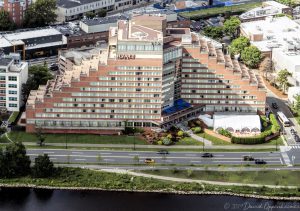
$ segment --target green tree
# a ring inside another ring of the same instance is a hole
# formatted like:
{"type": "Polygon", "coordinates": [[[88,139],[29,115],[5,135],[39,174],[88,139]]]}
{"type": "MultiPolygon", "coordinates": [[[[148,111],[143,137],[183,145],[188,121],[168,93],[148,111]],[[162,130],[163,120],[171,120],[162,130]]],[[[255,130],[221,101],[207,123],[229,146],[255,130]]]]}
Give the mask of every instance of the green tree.
{"type": "Polygon", "coordinates": [[[28,99],[27,98],[31,90],[35,90],[38,89],[39,85],[44,85],[48,82],[46,81],[53,79],[53,77],[50,72],[48,67],[47,66],[39,65],[34,65],[29,68],[29,76],[27,81],[26,84],[24,84],[22,88],[22,92],[24,99],[28,99]]]}
{"type": "Polygon", "coordinates": [[[250,44],[250,40],[247,38],[243,36],[242,36],[238,38],[233,40],[229,47],[229,52],[230,50],[231,55],[236,55],[241,54],[242,50],[249,46],[250,44]]]}
{"type": "Polygon", "coordinates": [[[24,26],[29,27],[41,27],[49,25],[55,22],[57,17],[56,12],[56,0],[37,0],[29,6],[25,13],[24,22],[24,26]]]}
{"type": "Polygon", "coordinates": [[[36,128],[36,134],[35,134],[38,140],[38,144],[41,146],[43,146],[45,139],[45,135],[44,135],[41,127],[37,127],[39,128],[36,128]]]}
{"type": "Polygon", "coordinates": [[[101,10],[97,12],[98,17],[105,17],[107,14],[107,10],[103,9],[99,9],[101,10]]]}
{"type": "Polygon", "coordinates": [[[289,85],[288,78],[289,77],[293,75],[286,69],[283,70],[280,70],[277,76],[277,79],[276,79],[279,84],[281,88],[283,93],[285,92],[289,85]]]}
{"type": "Polygon", "coordinates": [[[17,143],[13,143],[7,146],[6,147],[4,151],[0,150],[1,151],[0,156],[0,177],[8,177],[24,176],[30,173],[30,164],[31,162],[29,156],[26,155],[26,151],[25,147],[22,143],[18,142],[17,143]]]}
{"type": "Polygon", "coordinates": [[[219,26],[215,27],[216,26],[207,26],[209,27],[205,27],[203,31],[203,33],[204,35],[213,39],[217,39],[218,40],[222,38],[223,36],[223,27],[219,26]]]}
{"type": "Polygon", "coordinates": [[[35,159],[35,163],[32,169],[33,176],[39,178],[45,178],[49,177],[53,175],[55,169],[54,168],[53,162],[50,160],[48,155],[46,154],[42,155],[40,155],[36,158],[35,159]]]}
{"type": "Polygon", "coordinates": [[[233,16],[231,17],[225,21],[223,26],[224,30],[224,33],[229,36],[230,36],[232,40],[233,39],[237,37],[238,35],[238,33],[241,22],[238,17],[233,16]]]}
{"type": "Polygon", "coordinates": [[[298,112],[300,109],[300,95],[297,95],[293,98],[295,98],[294,106],[294,110],[295,108],[298,112]]]}
{"type": "Polygon", "coordinates": [[[261,53],[257,47],[255,46],[248,46],[250,47],[246,47],[243,51],[242,49],[241,58],[242,60],[248,67],[253,68],[257,68],[260,63],[262,59],[262,57],[261,53]]]}
{"type": "Polygon", "coordinates": [[[95,17],[96,15],[96,14],[90,11],[88,12],[86,12],[85,15],[87,18],[91,19],[95,17]]]}
{"type": "Polygon", "coordinates": [[[0,31],[5,31],[12,30],[16,28],[16,25],[11,21],[9,17],[9,13],[8,12],[4,10],[0,10],[0,31]]]}

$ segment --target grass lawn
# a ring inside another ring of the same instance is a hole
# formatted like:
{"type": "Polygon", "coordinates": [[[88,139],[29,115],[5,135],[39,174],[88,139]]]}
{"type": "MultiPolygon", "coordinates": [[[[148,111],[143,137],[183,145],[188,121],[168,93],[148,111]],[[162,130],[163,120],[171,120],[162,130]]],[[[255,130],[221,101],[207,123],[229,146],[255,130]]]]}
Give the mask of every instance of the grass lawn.
{"type": "Polygon", "coordinates": [[[19,113],[20,112],[16,112],[16,111],[12,113],[8,120],[8,124],[9,123],[15,122],[17,117],[18,117],[19,113]]]}
{"type": "MultiPolygon", "coordinates": [[[[100,135],[80,134],[44,134],[46,138],[45,139],[45,143],[65,143],[67,139],[68,144],[69,143],[77,143],[98,144],[134,144],[134,142],[137,144],[142,145],[146,145],[147,143],[146,141],[138,138],[139,137],[127,136],[110,136],[100,135]]],[[[30,142],[38,142],[36,135],[31,133],[27,133],[23,131],[13,131],[8,134],[11,140],[15,141],[30,142]]]]}
{"type": "Polygon", "coordinates": [[[277,145],[279,146],[284,145],[282,138],[280,136],[276,138],[269,141],[269,142],[262,144],[263,145],[276,145],[276,139],[277,141],[277,145]]]}
{"type": "Polygon", "coordinates": [[[177,142],[176,143],[175,145],[201,145],[202,147],[203,143],[196,140],[190,137],[186,137],[177,142]]]}
{"type": "Polygon", "coordinates": [[[213,136],[206,133],[199,133],[201,134],[196,134],[199,136],[208,140],[212,142],[213,145],[232,145],[232,144],[228,142],[213,136]]]}
{"type": "MultiPolygon", "coordinates": [[[[55,176],[47,178],[33,178],[30,176],[22,177],[18,178],[0,179],[1,184],[24,186],[32,185],[36,186],[71,187],[100,188],[106,190],[150,190],[157,191],[162,190],[166,192],[177,191],[184,191],[188,192],[193,191],[220,191],[229,193],[233,191],[233,193],[266,195],[275,196],[299,196],[300,194],[299,190],[295,188],[291,189],[284,188],[272,189],[264,187],[231,186],[221,186],[205,184],[189,183],[184,183],[147,178],[128,175],[103,172],[84,169],[72,168],[64,168],[57,171],[55,176]]],[[[288,178],[294,177],[294,175],[298,175],[298,179],[300,175],[298,171],[291,176],[287,173],[281,176],[282,182],[288,178]]],[[[271,182],[267,176],[272,176],[272,179],[276,174],[272,175],[272,172],[261,176],[266,176],[266,182],[271,182]]],[[[297,181],[289,179],[292,184],[297,181]]],[[[245,172],[245,177],[250,178],[246,175],[250,172],[245,172]]],[[[212,174],[218,176],[220,172],[212,174]]],[[[231,174],[236,174],[236,172],[232,172],[231,174]]],[[[254,176],[255,172],[250,174],[254,176]]]]}
{"type": "Polygon", "coordinates": [[[203,180],[216,181],[227,182],[248,183],[270,185],[293,185],[297,186],[300,185],[300,171],[291,171],[287,170],[273,171],[197,171],[185,170],[187,171],[172,169],[174,170],[143,170],[142,172],[146,173],[166,176],[182,178],[186,178],[203,180]]]}
{"type": "Polygon", "coordinates": [[[212,16],[216,16],[220,14],[225,14],[226,12],[239,13],[239,12],[241,13],[247,11],[256,7],[261,6],[261,4],[260,2],[257,2],[253,3],[249,3],[237,5],[230,6],[224,7],[219,7],[207,9],[205,9],[189,12],[183,12],[179,14],[184,17],[193,19],[194,18],[199,18],[212,16]]]}

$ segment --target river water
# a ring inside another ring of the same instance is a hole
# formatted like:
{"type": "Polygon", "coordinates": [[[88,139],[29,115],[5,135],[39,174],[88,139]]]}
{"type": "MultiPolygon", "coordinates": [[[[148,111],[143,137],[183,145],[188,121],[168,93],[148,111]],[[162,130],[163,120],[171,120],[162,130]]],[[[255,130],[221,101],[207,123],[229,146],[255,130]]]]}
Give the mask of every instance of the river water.
{"type": "Polygon", "coordinates": [[[289,210],[296,211],[300,211],[300,202],[267,200],[238,197],[214,195],[181,195],[169,194],[147,193],[114,192],[104,191],[81,191],[59,190],[44,190],[22,189],[2,189],[0,192],[0,210],[7,211],[94,211],[111,210],[148,211],[146,210],[156,211],[160,210],[167,211],[177,210],[200,211],[237,210],[262,211],[278,211],[289,210]]]}

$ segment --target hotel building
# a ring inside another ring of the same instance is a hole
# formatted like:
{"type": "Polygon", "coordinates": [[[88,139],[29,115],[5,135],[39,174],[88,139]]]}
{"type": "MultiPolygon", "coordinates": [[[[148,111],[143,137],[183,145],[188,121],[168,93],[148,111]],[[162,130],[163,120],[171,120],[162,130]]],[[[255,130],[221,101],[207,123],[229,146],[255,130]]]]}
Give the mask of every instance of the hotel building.
{"type": "Polygon", "coordinates": [[[229,55],[224,55],[221,48],[215,45],[214,41],[204,38],[186,28],[168,28],[165,15],[138,15],[129,20],[120,20],[116,27],[111,27],[109,31],[109,41],[107,46],[90,50],[85,53],[75,52],[71,53],[61,52],[60,59],[61,74],[37,90],[31,92],[27,102],[26,111],[26,132],[34,132],[37,127],[51,133],[80,133],[113,134],[120,132],[125,125],[137,127],[166,127],[186,119],[197,116],[201,112],[227,111],[236,112],[264,112],[266,94],[260,78],[239,62],[231,59],[229,55]]]}

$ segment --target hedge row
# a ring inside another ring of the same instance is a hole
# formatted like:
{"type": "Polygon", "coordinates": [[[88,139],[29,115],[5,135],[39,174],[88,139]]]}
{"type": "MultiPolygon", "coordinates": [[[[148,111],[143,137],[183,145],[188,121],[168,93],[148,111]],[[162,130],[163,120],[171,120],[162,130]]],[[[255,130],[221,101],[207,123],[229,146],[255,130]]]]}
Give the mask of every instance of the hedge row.
{"type": "Polygon", "coordinates": [[[234,137],[234,135],[231,139],[231,142],[237,144],[247,144],[251,145],[252,144],[260,144],[265,143],[266,137],[271,136],[271,135],[276,133],[280,131],[280,127],[278,123],[274,114],[270,114],[270,122],[272,125],[271,129],[265,131],[260,134],[261,135],[250,137],[234,137]]]}

